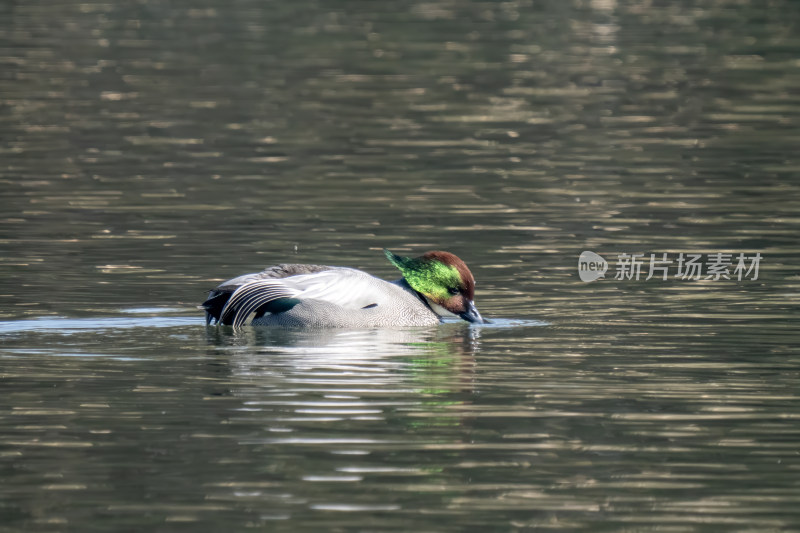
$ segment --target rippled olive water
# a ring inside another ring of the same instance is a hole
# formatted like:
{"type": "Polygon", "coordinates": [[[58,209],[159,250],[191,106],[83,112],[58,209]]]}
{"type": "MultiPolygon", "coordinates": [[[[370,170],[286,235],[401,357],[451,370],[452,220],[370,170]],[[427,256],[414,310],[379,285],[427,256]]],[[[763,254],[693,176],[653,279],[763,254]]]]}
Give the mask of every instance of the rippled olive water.
{"type": "Polygon", "coordinates": [[[800,5],[794,2],[572,0],[568,2],[257,2],[17,3],[0,1],[0,490],[0,529],[12,531],[206,530],[333,531],[790,531],[800,528],[799,248],[800,5]],[[280,261],[351,265],[391,280],[396,272],[383,258],[382,247],[409,254],[439,247],[462,256],[477,277],[477,307],[495,324],[392,331],[313,331],[207,328],[196,306],[217,282],[280,261]],[[576,259],[586,249],[613,260],[619,253],[761,253],[758,280],[619,280],[579,281],[576,259]]]}

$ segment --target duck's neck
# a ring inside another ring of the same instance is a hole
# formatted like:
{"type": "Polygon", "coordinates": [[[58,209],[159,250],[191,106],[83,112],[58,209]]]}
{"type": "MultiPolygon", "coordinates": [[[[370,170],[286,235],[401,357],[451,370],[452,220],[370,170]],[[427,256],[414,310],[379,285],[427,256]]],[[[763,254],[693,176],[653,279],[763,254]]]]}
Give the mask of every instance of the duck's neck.
{"type": "Polygon", "coordinates": [[[401,278],[393,282],[392,283],[415,295],[429,310],[438,316],[438,313],[435,312],[428,301],[423,295],[412,288],[405,278],[401,278]]]}

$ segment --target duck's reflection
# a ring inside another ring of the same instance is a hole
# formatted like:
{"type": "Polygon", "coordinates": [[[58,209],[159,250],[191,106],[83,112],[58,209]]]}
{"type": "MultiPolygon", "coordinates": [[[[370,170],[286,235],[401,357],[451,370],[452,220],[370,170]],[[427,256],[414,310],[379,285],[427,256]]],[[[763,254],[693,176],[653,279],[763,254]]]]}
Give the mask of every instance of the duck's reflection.
{"type": "MultiPolygon", "coordinates": [[[[217,355],[223,354],[231,375],[230,394],[242,398],[249,412],[271,413],[281,424],[383,418],[389,405],[400,406],[404,410],[419,412],[419,423],[435,410],[430,422],[439,425],[455,403],[464,404],[473,390],[475,355],[480,349],[481,329],[454,323],[432,328],[353,330],[293,330],[274,328],[252,328],[235,334],[224,328],[208,328],[208,339],[217,355]]],[[[456,410],[448,424],[458,424],[456,410]]]]}
{"type": "Polygon", "coordinates": [[[380,329],[351,330],[343,329],[299,329],[256,327],[235,331],[226,327],[207,327],[207,339],[210,345],[238,354],[262,356],[268,353],[276,354],[308,356],[322,355],[326,360],[352,360],[373,359],[417,353],[437,346],[440,351],[443,344],[462,354],[473,354],[480,349],[481,329],[461,323],[450,323],[431,328],[380,329]]]}

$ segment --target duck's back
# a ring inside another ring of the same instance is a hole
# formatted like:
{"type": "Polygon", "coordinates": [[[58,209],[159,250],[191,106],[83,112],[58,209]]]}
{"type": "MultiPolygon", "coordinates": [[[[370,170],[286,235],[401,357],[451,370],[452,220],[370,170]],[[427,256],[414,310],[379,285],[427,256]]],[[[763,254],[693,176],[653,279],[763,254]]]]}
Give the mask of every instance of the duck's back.
{"type": "MultiPolygon", "coordinates": [[[[219,323],[222,310],[234,292],[241,286],[249,282],[267,279],[280,279],[298,275],[315,273],[334,268],[330,266],[301,264],[280,264],[271,266],[260,272],[242,275],[224,282],[210,291],[207,300],[201,304],[206,313],[206,323],[209,324],[213,320],[219,323]]],[[[228,320],[222,323],[230,325],[232,321],[228,320]]]]}
{"type": "Polygon", "coordinates": [[[238,277],[223,283],[209,294],[209,298],[203,305],[206,309],[208,323],[213,319],[226,324],[241,325],[252,314],[256,315],[251,323],[258,325],[313,327],[343,327],[356,328],[435,325],[440,319],[404,280],[390,283],[355,269],[315,265],[282,264],[267,268],[262,272],[238,277]]]}

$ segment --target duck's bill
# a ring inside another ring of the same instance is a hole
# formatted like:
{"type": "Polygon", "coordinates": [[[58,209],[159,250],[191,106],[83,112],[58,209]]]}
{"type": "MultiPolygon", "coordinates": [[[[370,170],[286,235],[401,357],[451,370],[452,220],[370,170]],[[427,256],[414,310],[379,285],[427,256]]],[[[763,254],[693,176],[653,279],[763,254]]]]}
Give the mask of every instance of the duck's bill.
{"type": "Polygon", "coordinates": [[[469,301],[467,310],[459,315],[462,319],[471,323],[483,324],[492,323],[488,320],[483,318],[480,314],[472,301],[469,301]]]}

